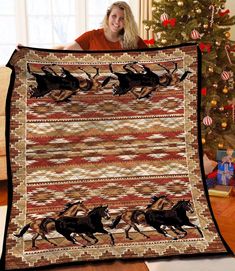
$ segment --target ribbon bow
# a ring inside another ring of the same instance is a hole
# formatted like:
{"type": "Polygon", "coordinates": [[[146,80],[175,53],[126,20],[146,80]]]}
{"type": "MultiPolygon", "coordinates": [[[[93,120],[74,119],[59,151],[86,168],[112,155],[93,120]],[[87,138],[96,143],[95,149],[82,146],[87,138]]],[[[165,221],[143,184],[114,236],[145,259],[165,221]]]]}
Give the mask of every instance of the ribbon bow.
{"type": "Polygon", "coordinates": [[[175,26],[176,22],[176,18],[171,18],[173,19],[164,20],[162,23],[164,27],[165,26],[166,27],[169,23],[173,28],[175,26]]]}
{"type": "Polygon", "coordinates": [[[199,46],[202,52],[206,50],[209,54],[211,50],[211,44],[207,43],[209,44],[206,44],[202,42],[199,44],[199,46]]]}
{"type": "Polygon", "coordinates": [[[219,11],[219,14],[221,17],[226,15],[227,14],[231,12],[229,11],[231,10],[227,9],[224,11],[219,11]]]}
{"type": "Polygon", "coordinates": [[[148,45],[154,45],[155,41],[153,38],[149,40],[144,40],[145,44],[148,45]]]}

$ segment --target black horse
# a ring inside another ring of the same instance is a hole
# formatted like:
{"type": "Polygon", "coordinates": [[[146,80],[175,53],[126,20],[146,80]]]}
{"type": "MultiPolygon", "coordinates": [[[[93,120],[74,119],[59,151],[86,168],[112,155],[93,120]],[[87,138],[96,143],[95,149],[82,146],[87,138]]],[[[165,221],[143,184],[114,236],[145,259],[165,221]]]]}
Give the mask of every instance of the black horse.
{"type": "MultiPolygon", "coordinates": [[[[177,63],[174,63],[174,67],[173,71],[171,71],[162,65],[157,63],[157,65],[163,68],[166,72],[161,75],[159,75],[154,72],[148,67],[137,62],[133,62],[124,65],[123,68],[126,72],[125,73],[115,72],[114,73],[111,62],[109,65],[110,72],[116,76],[118,81],[119,81],[119,85],[115,84],[113,86],[113,95],[124,95],[130,91],[138,98],[144,98],[149,97],[152,91],[159,87],[165,87],[169,86],[173,82],[179,81],[179,82],[183,81],[186,77],[188,73],[192,73],[190,71],[186,71],[180,78],[174,74],[177,69],[177,63]],[[134,65],[136,65],[142,69],[141,72],[137,70],[134,65]],[[135,91],[136,88],[141,88],[140,92],[135,91]]],[[[109,76],[102,82],[102,87],[108,84],[111,79],[116,79],[115,77],[109,76]]]]}
{"type": "Polygon", "coordinates": [[[169,210],[152,210],[150,209],[145,212],[144,212],[146,223],[154,228],[160,233],[167,237],[174,239],[182,238],[186,236],[187,235],[187,231],[182,228],[182,226],[189,226],[194,228],[197,229],[201,236],[202,238],[203,236],[202,232],[198,226],[190,222],[190,221],[187,215],[187,212],[193,213],[194,211],[191,204],[189,200],[188,201],[184,200],[180,200],[169,210]],[[170,235],[166,230],[167,226],[168,227],[173,231],[178,235],[175,237],[170,235]]]}
{"type": "Polygon", "coordinates": [[[106,219],[106,220],[110,219],[109,211],[108,210],[108,206],[101,206],[93,208],[91,211],[89,211],[87,215],[79,217],[68,217],[70,216],[63,217],[56,219],[57,220],[53,219],[51,220],[55,221],[55,227],[57,232],[64,236],[67,240],[71,241],[74,245],[78,243],[74,236],[75,236],[74,233],[77,234],[87,241],[89,240],[85,237],[85,236],[89,237],[94,240],[94,244],[98,242],[98,240],[94,235],[94,233],[100,233],[107,234],[110,236],[111,240],[111,244],[114,245],[114,239],[112,234],[106,230],[105,230],[102,222],[102,218],[106,219]],[[84,238],[82,234],[86,235],[84,236],[84,238]]]}
{"type": "MultiPolygon", "coordinates": [[[[35,77],[37,85],[37,87],[31,89],[31,97],[36,97],[34,98],[42,97],[49,93],[53,91],[59,91],[63,93],[62,95],[60,92],[60,99],[57,101],[62,101],[67,99],[79,89],[84,92],[88,91],[92,88],[93,84],[93,80],[92,76],[83,69],[79,67],[79,69],[83,71],[89,78],[74,77],[69,71],[62,67],[60,67],[61,73],[62,74],[58,74],[53,68],[56,64],[49,65],[45,65],[41,67],[43,74],[32,72],[30,68],[29,64],[27,64],[27,69],[29,73],[35,77]]],[[[95,67],[97,73],[93,76],[96,77],[99,73],[99,69],[95,67]]],[[[55,97],[59,95],[57,93],[55,97]]]]}

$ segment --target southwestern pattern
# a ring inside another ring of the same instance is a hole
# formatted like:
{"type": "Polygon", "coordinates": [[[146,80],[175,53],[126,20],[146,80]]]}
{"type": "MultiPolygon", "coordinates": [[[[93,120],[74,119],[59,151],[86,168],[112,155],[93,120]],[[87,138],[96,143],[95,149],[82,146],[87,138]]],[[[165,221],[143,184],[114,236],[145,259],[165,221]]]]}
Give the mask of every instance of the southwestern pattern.
{"type": "Polygon", "coordinates": [[[9,126],[9,174],[12,180],[12,207],[9,211],[4,257],[6,270],[32,268],[54,264],[92,260],[164,257],[197,254],[227,254],[227,248],[220,236],[209,211],[203,185],[198,148],[198,69],[199,63],[197,46],[192,44],[160,49],[147,49],[143,51],[87,52],[72,52],[37,49],[24,47],[19,51],[14,52],[8,64],[14,71],[15,78],[9,91],[8,104],[11,114],[8,120],[9,126]]]}

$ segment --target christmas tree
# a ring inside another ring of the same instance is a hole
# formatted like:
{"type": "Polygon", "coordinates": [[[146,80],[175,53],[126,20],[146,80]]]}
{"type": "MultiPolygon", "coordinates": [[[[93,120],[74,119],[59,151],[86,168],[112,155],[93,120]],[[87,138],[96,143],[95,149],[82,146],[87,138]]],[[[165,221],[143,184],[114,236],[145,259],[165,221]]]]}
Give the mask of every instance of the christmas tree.
{"type": "Polygon", "coordinates": [[[230,11],[225,8],[226,1],[222,0],[216,0],[212,1],[208,0],[154,0],[152,10],[152,20],[148,20],[144,21],[146,31],[153,32],[154,46],[159,47],[176,44],[191,42],[196,42],[200,48],[202,53],[202,71],[201,106],[201,138],[204,152],[215,158],[217,149],[235,148],[235,144],[230,141],[231,137],[235,137],[235,122],[234,117],[235,95],[234,83],[235,63],[235,42],[230,40],[230,26],[235,24],[235,16],[230,16],[230,11]]]}

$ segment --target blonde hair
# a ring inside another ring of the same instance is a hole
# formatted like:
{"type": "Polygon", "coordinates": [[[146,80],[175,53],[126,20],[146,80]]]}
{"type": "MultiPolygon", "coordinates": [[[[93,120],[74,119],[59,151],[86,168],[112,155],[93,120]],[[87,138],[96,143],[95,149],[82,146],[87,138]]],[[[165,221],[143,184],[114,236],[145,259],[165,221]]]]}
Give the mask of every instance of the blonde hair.
{"type": "Polygon", "coordinates": [[[108,27],[108,22],[109,16],[113,8],[116,7],[120,8],[124,13],[124,28],[120,33],[122,44],[123,49],[136,49],[138,46],[138,38],[139,40],[138,32],[138,28],[136,23],[132,12],[130,7],[126,2],[122,1],[116,1],[109,7],[103,20],[102,25],[105,31],[108,27]]]}

